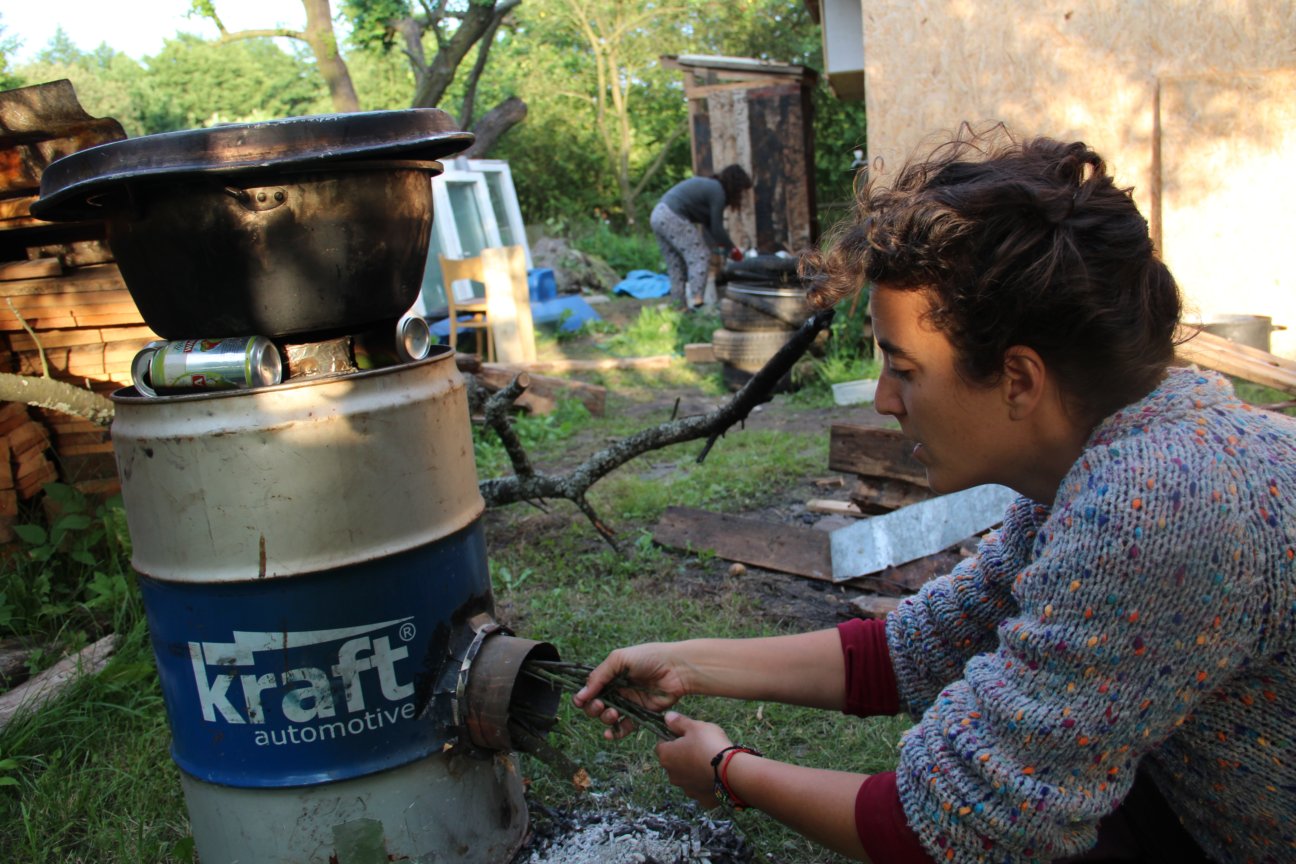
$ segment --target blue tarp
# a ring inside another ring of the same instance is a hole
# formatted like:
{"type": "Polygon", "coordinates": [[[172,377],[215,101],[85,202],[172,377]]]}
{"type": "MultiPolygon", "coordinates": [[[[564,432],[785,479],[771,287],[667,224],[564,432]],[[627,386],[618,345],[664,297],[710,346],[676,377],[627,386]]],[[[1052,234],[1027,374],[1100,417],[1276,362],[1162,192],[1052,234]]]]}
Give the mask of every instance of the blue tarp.
{"type": "MultiPolygon", "coordinates": [[[[531,303],[532,316],[534,325],[551,324],[561,322],[560,329],[569,332],[578,330],[586,320],[601,320],[601,316],[581,296],[569,295],[531,303]]],[[[447,342],[449,335],[449,319],[443,319],[430,324],[430,330],[442,342],[447,342]]],[[[471,316],[459,316],[460,323],[471,321],[471,316]]]]}
{"type": "Polygon", "coordinates": [[[613,289],[613,294],[625,294],[638,299],[646,299],[667,296],[670,291],[670,281],[667,275],[645,270],[631,270],[623,281],[617,284],[613,289]]]}

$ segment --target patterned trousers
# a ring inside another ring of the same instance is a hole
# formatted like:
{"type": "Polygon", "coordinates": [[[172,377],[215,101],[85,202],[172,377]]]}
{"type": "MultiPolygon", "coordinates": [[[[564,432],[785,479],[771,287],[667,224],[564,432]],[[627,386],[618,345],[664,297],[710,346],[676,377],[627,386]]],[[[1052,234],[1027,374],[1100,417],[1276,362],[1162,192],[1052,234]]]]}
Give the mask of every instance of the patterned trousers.
{"type": "Polygon", "coordinates": [[[702,303],[710,262],[710,250],[704,240],[701,227],[678,214],[665,204],[658,203],[651,213],[650,224],[665,259],[671,284],[670,295],[673,301],[688,308],[702,303]]]}

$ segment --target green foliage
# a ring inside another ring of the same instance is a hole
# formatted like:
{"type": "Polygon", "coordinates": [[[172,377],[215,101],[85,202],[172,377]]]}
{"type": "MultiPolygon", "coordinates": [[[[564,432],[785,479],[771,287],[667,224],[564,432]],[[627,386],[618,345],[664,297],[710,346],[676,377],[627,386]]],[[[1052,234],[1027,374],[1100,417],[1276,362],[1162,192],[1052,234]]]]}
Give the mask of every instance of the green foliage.
{"type": "Polygon", "coordinates": [[[622,274],[638,269],[662,272],[665,268],[659,244],[650,232],[630,230],[625,232],[615,232],[609,224],[599,221],[568,230],[567,235],[572,245],[580,251],[597,256],[610,265],[617,273],[622,274]]]}
{"type": "MultiPolygon", "coordinates": [[[[543,452],[543,448],[569,438],[587,422],[590,416],[588,410],[582,402],[572,399],[559,400],[555,410],[549,414],[537,416],[521,415],[513,417],[513,430],[530,454],[543,452]]],[[[495,433],[488,428],[473,426],[474,451],[479,477],[500,477],[511,470],[507,454],[495,433]]]]}
{"type": "Polygon", "coordinates": [[[47,526],[34,521],[13,526],[23,545],[23,552],[13,555],[0,578],[0,634],[80,645],[129,619],[134,582],[129,577],[129,542],[120,498],[96,506],[74,487],[56,483],[44,487],[54,515],[47,526]]]}
{"type": "Polygon", "coordinates": [[[626,357],[640,357],[682,353],[686,344],[710,341],[711,335],[720,325],[717,313],[700,311],[686,312],[668,303],[664,302],[642,307],[637,318],[623,331],[606,340],[602,347],[615,356],[626,357]]]}

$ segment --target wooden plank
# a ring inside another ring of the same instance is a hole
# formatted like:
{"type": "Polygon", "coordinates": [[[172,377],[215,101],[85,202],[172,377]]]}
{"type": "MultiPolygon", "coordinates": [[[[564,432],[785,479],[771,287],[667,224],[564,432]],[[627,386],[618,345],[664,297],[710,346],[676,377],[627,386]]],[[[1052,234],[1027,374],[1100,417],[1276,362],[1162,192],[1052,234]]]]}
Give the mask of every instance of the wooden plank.
{"type": "Polygon", "coordinates": [[[0,284],[0,297],[13,297],[44,294],[53,291],[65,293],[88,293],[98,291],[115,291],[125,287],[125,283],[116,264],[101,264],[73,269],[57,279],[44,278],[12,281],[0,284]]]}
{"type": "Polygon", "coordinates": [[[135,306],[135,302],[127,289],[123,287],[105,290],[65,292],[57,289],[38,294],[29,294],[4,297],[3,309],[15,309],[26,317],[45,311],[75,311],[89,307],[121,307],[130,308],[135,306]]]}
{"type": "Polygon", "coordinates": [[[107,328],[85,328],[65,330],[46,330],[39,333],[36,339],[24,331],[15,333],[5,334],[13,351],[32,351],[41,347],[47,349],[128,342],[134,344],[154,340],[158,338],[148,326],[142,325],[107,328]]]}
{"type": "Polygon", "coordinates": [[[69,685],[84,675],[96,675],[107,663],[116,646],[118,637],[112,633],[75,654],[63,659],[48,669],[0,696],[0,730],[18,715],[37,711],[54,699],[69,685]]]}
{"type": "Polygon", "coordinates": [[[828,468],[864,476],[895,479],[927,487],[926,470],[912,456],[913,442],[903,436],[899,431],[853,424],[832,424],[830,432],[830,447],[828,468]]]}
{"type": "Polygon", "coordinates": [[[1248,346],[1242,345],[1204,331],[1185,327],[1179,335],[1186,336],[1188,331],[1193,331],[1190,339],[1176,346],[1176,355],[1185,361],[1249,381],[1296,395],[1296,362],[1248,346]]]}
{"type": "Polygon", "coordinates": [[[31,418],[26,405],[16,402],[0,403],[0,436],[5,436],[14,430],[28,422],[31,418]]]}
{"type": "Polygon", "coordinates": [[[850,501],[841,501],[829,499],[812,499],[806,503],[806,508],[809,512],[832,515],[840,515],[860,517],[866,515],[856,504],[850,501]]]}
{"type": "Polygon", "coordinates": [[[824,581],[831,581],[830,534],[812,528],[786,525],[685,507],[669,507],[655,527],[653,534],[654,541],[667,547],[697,551],[709,550],[723,559],[824,581]]]}
{"type": "Polygon", "coordinates": [[[695,363],[713,363],[717,361],[714,351],[714,347],[712,343],[689,343],[684,346],[684,355],[686,362],[695,363]]]}
{"type": "MultiPolygon", "coordinates": [[[[96,312],[95,314],[62,314],[44,315],[34,318],[24,317],[26,324],[35,330],[126,325],[139,325],[144,323],[137,309],[129,311],[96,312]]],[[[0,307],[0,329],[18,330],[22,328],[22,323],[5,308],[0,307]]]]}
{"type": "Polygon", "coordinates": [[[63,273],[63,266],[60,260],[56,258],[39,258],[32,260],[0,264],[0,281],[40,278],[58,276],[63,273]]]}

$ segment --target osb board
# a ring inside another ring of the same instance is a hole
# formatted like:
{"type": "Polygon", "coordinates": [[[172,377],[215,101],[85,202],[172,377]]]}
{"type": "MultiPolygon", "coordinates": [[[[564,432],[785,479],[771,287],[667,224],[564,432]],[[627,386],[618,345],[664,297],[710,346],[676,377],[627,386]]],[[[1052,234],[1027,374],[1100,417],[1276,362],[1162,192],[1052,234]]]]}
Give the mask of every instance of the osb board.
{"type": "Polygon", "coordinates": [[[1296,360],[1296,279],[1292,278],[1291,229],[1296,223],[1296,104],[1296,68],[1246,73],[1192,75],[1163,79],[1161,96],[1163,245],[1164,256],[1192,304],[1185,319],[1200,322],[1222,314],[1267,315],[1288,328],[1271,334],[1271,352],[1296,360]]]}
{"type": "MultiPolygon", "coordinates": [[[[1135,199],[1152,224],[1153,234],[1167,250],[1195,243],[1193,237],[1174,237],[1192,217],[1171,211],[1180,204],[1160,202],[1156,139],[1158,84],[1182,76],[1282,69],[1291,65],[1289,33],[1296,32],[1296,0],[1099,0],[1084,4],[1059,0],[1013,5],[1010,14],[992,0],[863,1],[869,157],[894,166],[923,144],[945,137],[962,122],[1003,121],[1020,136],[1043,134],[1085,140],[1103,154],[1122,185],[1134,187],[1135,199]]],[[[1162,148],[1179,146],[1193,155],[1193,180],[1214,188],[1253,189],[1255,183],[1239,182],[1232,165],[1205,157],[1214,146],[1194,132],[1180,134],[1195,122],[1175,116],[1178,94],[1171,85],[1160,113],[1162,148]]],[[[1190,272],[1195,261],[1170,262],[1185,285],[1188,302],[1201,305],[1197,293],[1206,280],[1190,272]]],[[[1263,165],[1290,152],[1279,135],[1264,146],[1252,135],[1239,146],[1260,151],[1263,165]]],[[[1213,210],[1208,221],[1250,223],[1250,208],[1238,209],[1228,195],[1229,211],[1213,210]]],[[[1256,288],[1232,278],[1228,287],[1235,301],[1249,300],[1256,288]]],[[[1290,123],[1263,107],[1247,125],[1269,122],[1290,123]]],[[[1218,258],[1236,262],[1239,256],[1210,242],[1218,258]]],[[[1277,339],[1281,354],[1296,333],[1277,339]]]]}

